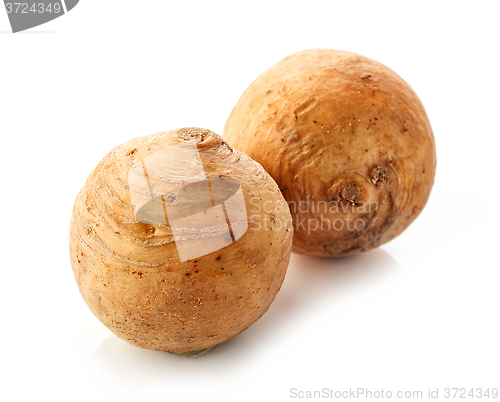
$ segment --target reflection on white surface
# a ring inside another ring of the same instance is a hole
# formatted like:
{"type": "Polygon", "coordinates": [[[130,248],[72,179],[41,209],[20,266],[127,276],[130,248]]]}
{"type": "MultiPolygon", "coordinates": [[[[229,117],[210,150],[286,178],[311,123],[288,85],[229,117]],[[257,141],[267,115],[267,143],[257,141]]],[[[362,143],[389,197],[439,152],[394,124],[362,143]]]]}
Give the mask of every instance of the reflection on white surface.
{"type": "MultiPolygon", "coordinates": [[[[99,373],[100,379],[128,383],[134,379],[140,384],[147,382],[158,384],[158,380],[174,385],[178,385],[177,380],[186,381],[190,378],[196,378],[200,381],[208,381],[222,376],[238,380],[249,368],[254,367],[263,356],[272,357],[275,351],[285,347],[293,351],[310,351],[311,347],[298,344],[294,344],[295,332],[306,326],[310,328],[312,319],[317,318],[333,321],[332,308],[348,294],[356,294],[356,288],[362,287],[364,292],[368,288],[378,287],[381,281],[386,281],[398,273],[399,267],[396,261],[381,248],[369,252],[349,257],[334,259],[309,257],[293,254],[286,278],[282,288],[267,313],[247,330],[203,355],[193,358],[187,358],[165,353],[140,349],[130,345],[111,334],[102,341],[93,354],[92,365],[99,373]]],[[[336,329],[332,330],[332,341],[334,341],[336,329]]]]}

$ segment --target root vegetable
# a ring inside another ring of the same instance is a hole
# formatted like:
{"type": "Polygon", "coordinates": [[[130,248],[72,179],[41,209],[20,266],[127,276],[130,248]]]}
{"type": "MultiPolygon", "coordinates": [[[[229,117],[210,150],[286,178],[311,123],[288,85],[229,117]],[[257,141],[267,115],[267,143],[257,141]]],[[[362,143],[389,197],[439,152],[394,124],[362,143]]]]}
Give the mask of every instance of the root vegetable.
{"type": "Polygon", "coordinates": [[[410,86],[393,71],[377,62],[357,54],[341,51],[323,49],[301,51],[282,60],[258,77],[246,90],[232,111],[225,126],[224,137],[232,146],[259,162],[277,182],[290,206],[295,228],[293,251],[305,254],[323,256],[342,256],[368,250],[385,243],[397,236],[416,218],[425,206],[434,180],[436,161],[434,138],[428,118],[420,100],[410,86]]]}
{"type": "Polygon", "coordinates": [[[117,147],[102,160],[90,175],[77,197],[71,221],[70,238],[71,263],[78,286],[91,311],[116,335],[135,346],[191,356],[210,349],[242,332],[266,312],[281,286],[290,257],[293,229],[288,206],[276,184],[259,164],[227,145],[218,135],[205,129],[187,128],[136,138],[117,147]]]}

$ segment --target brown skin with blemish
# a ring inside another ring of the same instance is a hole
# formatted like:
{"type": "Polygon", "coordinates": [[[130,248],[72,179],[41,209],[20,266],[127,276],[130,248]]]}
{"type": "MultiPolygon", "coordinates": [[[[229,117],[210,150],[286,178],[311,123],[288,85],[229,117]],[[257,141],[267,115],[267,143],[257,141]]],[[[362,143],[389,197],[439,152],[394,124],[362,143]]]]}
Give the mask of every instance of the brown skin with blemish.
{"type": "Polygon", "coordinates": [[[208,130],[193,128],[187,128],[140,137],[118,146],[103,159],[90,175],[77,197],[72,216],[70,232],[70,253],[73,272],[81,294],[96,317],[119,337],[135,346],[155,350],[172,352],[186,356],[195,356],[233,337],[247,328],[266,312],[282,284],[291,254],[293,227],[288,206],[275,182],[259,164],[232,148],[219,136],[208,130]],[[129,170],[134,163],[166,147],[184,142],[196,142],[206,177],[232,177],[240,182],[247,210],[248,229],[242,237],[228,246],[193,260],[180,261],[170,226],[166,224],[150,225],[136,220],[131,202],[127,179],[129,170]],[[282,225],[278,225],[272,218],[281,220],[282,225]]]}
{"type": "Polygon", "coordinates": [[[422,103],[409,85],[392,70],[375,61],[353,53],[326,49],[304,50],[279,62],[256,79],[246,90],[232,111],[225,126],[224,137],[232,146],[259,162],[276,181],[290,205],[295,228],[293,252],[321,256],[341,256],[368,250],[390,241],[408,227],[424,208],[433,185],[436,165],[435,143],[431,127],[422,103]]]}

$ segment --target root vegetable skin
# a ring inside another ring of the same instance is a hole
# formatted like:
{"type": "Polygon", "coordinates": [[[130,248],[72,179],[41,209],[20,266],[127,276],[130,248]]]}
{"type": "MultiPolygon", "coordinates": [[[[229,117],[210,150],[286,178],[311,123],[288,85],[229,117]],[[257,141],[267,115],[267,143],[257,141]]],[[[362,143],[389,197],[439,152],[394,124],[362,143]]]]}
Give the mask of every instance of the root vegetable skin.
{"type": "Polygon", "coordinates": [[[70,254],[74,275],[82,295],[92,312],[115,334],[135,346],[190,356],[228,340],[247,328],[267,311],[281,286],[291,254],[293,228],[289,209],[276,184],[260,165],[229,146],[217,135],[207,130],[190,128],[166,132],[137,138],[119,146],[109,153],[92,172],[76,199],[70,227],[70,254]],[[184,143],[196,143],[207,177],[232,177],[240,182],[247,210],[248,229],[240,239],[219,250],[181,263],[169,224],[144,224],[136,219],[127,180],[130,169],[135,163],[164,148],[184,143]]]}
{"type": "Polygon", "coordinates": [[[323,256],[342,256],[368,250],[385,243],[397,236],[414,220],[425,206],[434,180],[436,160],[434,139],[430,124],[422,104],[410,86],[393,71],[380,63],[356,54],[342,51],[321,49],[299,52],[279,62],[256,79],[246,90],[232,111],[225,126],[224,137],[232,146],[259,162],[276,181],[290,205],[295,227],[293,251],[305,254],[323,256]]]}

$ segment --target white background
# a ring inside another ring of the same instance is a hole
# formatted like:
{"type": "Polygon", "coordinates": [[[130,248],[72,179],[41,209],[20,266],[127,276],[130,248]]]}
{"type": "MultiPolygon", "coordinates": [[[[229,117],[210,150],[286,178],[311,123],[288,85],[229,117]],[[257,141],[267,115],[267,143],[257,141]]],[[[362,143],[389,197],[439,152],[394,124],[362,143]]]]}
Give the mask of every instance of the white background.
{"type": "Polygon", "coordinates": [[[0,58],[1,268],[1,399],[5,401],[285,401],[291,399],[291,391],[361,388],[397,391],[439,389],[441,398],[446,387],[500,388],[500,310],[499,217],[500,139],[499,2],[388,2],[308,1],[264,2],[83,0],[68,15],[26,32],[12,35],[5,11],[0,5],[0,58]],[[418,93],[428,113],[435,134],[438,158],[436,181],[428,204],[420,216],[401,236],[377,250],[349,258],[334,260],[293,255],[285,283],[269,311],[247,331],[203,356],[193,359],[133,348],[113,335],[92,315],[78,292],[71,270],[68,253],[68,231],[73,202],[87,175],[108,151],[133,137],[184,126],[200,126],[222,134],[226,118],[246,86],[275,62],[292,53],[309,48],[332,48],[352,51],[376,59],[398,72],[418,93]]]}

